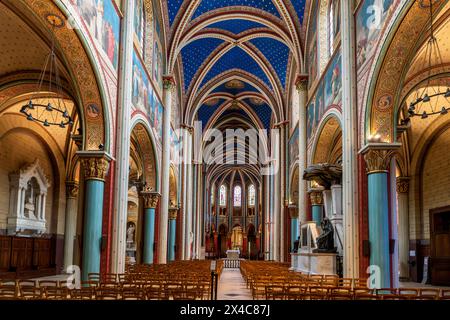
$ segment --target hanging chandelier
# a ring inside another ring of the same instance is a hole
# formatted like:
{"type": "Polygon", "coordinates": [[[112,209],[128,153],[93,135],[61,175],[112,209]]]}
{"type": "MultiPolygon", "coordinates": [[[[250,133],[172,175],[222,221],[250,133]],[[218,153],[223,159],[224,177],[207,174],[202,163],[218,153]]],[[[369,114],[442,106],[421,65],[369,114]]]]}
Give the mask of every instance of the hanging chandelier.
{"type": "Polygon", "coordinates": [[[425,51],[425,55],[428,65],[428,77],[426,81],[426,85],[422,88],[417,88],[415,100],[410,103],[408,110],[408,118],[419,116],[424,119],[434,115],[444,115],[448,113],[450,109],[450,89],[447,84],[446,90],[442,90],[440,85],[431,85],[432,67],[435,66],[443,66],[443,60],[437,39],[434,34],[433,21],[433,3],[436,0],[429,0],[429,4],[424,4],[425,1],[422,2],[422,6],[429,9],[430,13],[430,37],[427,43],[425,51]],[[444,98],[444,104],[442,101],[444,98]]]}
{"type": "Polygon", "coordinates": [[[39,78],[36,92],[33,94],[43,92],[43,84],[47,74],[48,74],[48,83],[49,89],[45,91],[56,93],[56,96],[44,99],[35,99],[35,96],[32,96],[27,104],[22,106],[20,112],[24,114],[28,120],[40,123],[45,127],[56,126],[63,128],[73,125],[73,120],[69,114],[68,110],[63,97],[63,92],[55,52],[55,32],[56,22],[52,20],[52,40],[50,53],[46,56],[42,71],[39,78]]]}

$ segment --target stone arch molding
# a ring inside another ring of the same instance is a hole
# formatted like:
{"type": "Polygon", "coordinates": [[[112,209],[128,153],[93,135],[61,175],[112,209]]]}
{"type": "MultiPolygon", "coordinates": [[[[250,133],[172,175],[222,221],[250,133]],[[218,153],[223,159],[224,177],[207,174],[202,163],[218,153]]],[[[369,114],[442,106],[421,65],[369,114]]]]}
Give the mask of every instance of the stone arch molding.
{"type": "Polygon", "coordinates": [[[33,162],[14,172],[10,173],[9,177],[10,183],[10,203],[9,214],[7,222],[8,233],[12,234],[16,234],[24,231],[29,230],[39,233],[44,233],[46,229],[45,209],[47,192],[51,185],[38,159],[33,162]]]}

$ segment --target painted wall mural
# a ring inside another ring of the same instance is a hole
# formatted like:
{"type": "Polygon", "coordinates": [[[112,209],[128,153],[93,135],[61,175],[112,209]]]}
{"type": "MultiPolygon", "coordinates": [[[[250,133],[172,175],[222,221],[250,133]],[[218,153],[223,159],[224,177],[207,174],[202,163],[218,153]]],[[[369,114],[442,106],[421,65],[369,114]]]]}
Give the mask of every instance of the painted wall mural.
{"type": "Polygon", "coordinates": [[[313,136],[324,114],[331,108],[340,108],[342,104],[342,81],[341,77],[342,63],[341,53],[337,51],[337,53],[329,65],[322,81],[318,86],[315,94],[311,99],[307,109],[307,135],[309,140],[313,136]]]}
{"type": "Polygon", "coordinates": [[[143,0],[136,0],[135,4],[134,23],[134,30],[136,38],[141,46],[143,45],[144,29],[144,11],[143,0]]]}
{"type": "Polygon", "coordinates": [[[170,148],[170,158],[172,163],[177,164],[181,164],[180,158],[181,148],[181,142],[179,138],[175,132],[171,127],[170,129],[170,139],[171,143],[170,148]]]}
{"type": "Polygon", "coordinates": [[[155,29],[154,36],[153,57],[152,68],[153,68],[152,72],[152,76],[156,83],[158,83],[159,89],[162,90],[163,86],[163,74],[164,70],[163,49],[163,39],[162,24],[162,20],[160,12],[156,6],[156,1],[153,1],[154,23],[154,31],[155,29]]]}
{"type": "Polygon", "coordinates": [[[363,67],[366,63],[375,53],[377,43],[379,39],[380,33],[384,26],[387,18],[394,8],[393,4],[393,0],[365,0],[361,5],[356,16],[356,30],[357,52],[357,68],[359,69],[363,67]]]}
{"type": "Polygon", "coordinates": [[[91,34],[97,43],[103,50],[115,69],[117,70],[118,66],[119,56],[120,24],[120,18],[116,10],[115,6],[111,0],[73,0],[86,24],[91,34]]]}
{"type": "Polygon", "coordinates": [[[133,58],[133,83],[132,102],[135,107],[146,115],[152,127],[153,132],[161,144],[162,138],[162,119],[164,110],[162,104],[153,89],[151,83],[141,62],[134,51],[133,58]]]}
{"type": "Polygon", "coordinates": [[[308,44],[309,42],[308,49],[308,72],[310,81],[309,82],[309,88],[312,85],[317,77],[318,69],[318,64],[317,41],[317,30],[318,20],[317,18],[319,1],[313,1],[312,5],[311,14],[311,21],[309,25],[308,36],[308,44]]]}
{"type": "Polygon", "coordinates": [[[292,166],[298,158],[299,154],[299,130],[298,126],[297,126],[292,135],[289,141],[289,160],[290,166],[292,166]]]}

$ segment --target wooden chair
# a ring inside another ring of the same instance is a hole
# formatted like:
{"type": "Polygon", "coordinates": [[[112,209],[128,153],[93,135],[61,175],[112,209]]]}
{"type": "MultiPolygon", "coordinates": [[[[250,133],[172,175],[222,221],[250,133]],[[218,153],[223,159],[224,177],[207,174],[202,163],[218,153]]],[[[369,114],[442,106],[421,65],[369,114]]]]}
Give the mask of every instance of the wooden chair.
{"type": "Polygon", "coordinates": [[[24,286],[19,287],[19,292],[21,300],[22,299],[29,300],[33,300],[40,299],[42,298],[42,294],[40,289],[38,287],[32,286],[28,286],[22,285],[24,286]]]}
{"type": "Polygon", "coordinates": [[[95,289],[95,299],[98,300],[118,300],[119,294],[117,289],[113,288],[104,287],[100,287],[95,289]]]}
{"type": "Polygon", "coordinates": [[[17,295],[17,289],[16,285],[0,285],[0,300],[13,300],[18,298],[17,295]]]}
{"type": "Polygon", "coordinates": [[[265,294],[266,300],[284,300],[285,298],[285,293],[284,286],[278,285],[267,285],[265,288],[265,294]]]}
{"type": "Polygon", "coordinates": [[[95,290],[94,287],[82,287],[79,289],[74,289],[70,291],[70,297],[76,300],[93,300],[95,296],[94,293],[95,290]]]}
{"type": "Polygon", "coordinates": [[[367,279],[361,278],[359,279],[354,279],[353,282],[353,288],[368,288],[367,283],[367,279]]]}
{"type": "Polygon", "coordinates": [[[301,300],[305,299],[307,290],[307,287],[305,286],[289,286],[286,290],[286,299],[289,300],[301,300]]]}
{"type": "Polygon", "coordinates": [[[69,291],[67,288],[53,287],[44,287],[43,290],[43,297],[48,300],[65,300],[70,299],[71,295],[70,297],[69,291]]]}
{"type": "Polygon", "coordinates": [[[309,299],[312,300],[327,300],[328,298],[329,287],[316,286],[313,286],[309,287],[309,299]]]}
{"type": "Polygon", "coordinates": [[[331,288],[328,296],[330,300],[353,300],[354,296],[350,288],[342,287],[333,287],[335,288],[331,288]]]}
{"type": "Polygon", "coordinates": [[[162,287],[161,285],[153,285],[145,287],[145,291],[146,299],[151,300],[169,300],[169,295],[166,296],[163,292],[162,287]]]}
{"type": "Polygon", "coordinates": [[[398,291],[398,293],[403,299],[408,300],[414,300],[418,297],[419,293],[419,289],[409,288],[399,288],[398,291]]]}
{"type": "Polygon", "coordinates": [[[447,299],[445,298],[450,297],[450,289],[441,289],[441,291],[440,298],[443,299],[447,299]]]}
{"type": "Polygon", "coordinates": [[[121,297],[122,300],[145,300],[145,295],[142,289],[137,288],[131,289],[127,288],[122,290],[121,297]]]}
{"type": "Polygon", "coordinates": [[[339,278],[338,281],[338,286],[340,287],[351,288],[349,289],[353,288],[353,279],[351,278],[339,278]]]}
{"type": "Polygon", "coordinates": [[[100,273],[88,273],[88,281],[97,282],[97,283],[101,281],[101,277],[100,273]]]}
{"type": "Polygon", "coordinates": [[[376,295],[380,297],[382,299],[387,299],[390,297],[395,298],[399,298],[397,297],[398,293],[398,290],[394,288],[378,288],[380,289],[375,289],[375,291],[376,295]]]}
{"type": "Polygon", "coordinates": [[[420,290],[419,288],[419,293],[417,299],[420,300],[435,300],[439,299],[440,294],[440,290],[439,289],[427,288],[421,288],[420,290]]]}

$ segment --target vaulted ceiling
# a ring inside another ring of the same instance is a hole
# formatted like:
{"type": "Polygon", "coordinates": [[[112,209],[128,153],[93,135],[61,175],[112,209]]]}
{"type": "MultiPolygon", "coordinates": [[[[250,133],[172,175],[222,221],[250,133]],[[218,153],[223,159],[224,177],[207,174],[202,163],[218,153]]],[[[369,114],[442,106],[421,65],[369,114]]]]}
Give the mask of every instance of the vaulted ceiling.
{"type": "Polygon", "coordinates": [[[175,69],[176,64],[180,67],[183,79],[184,101],[184,121],[191,126],[194,120],[201,120],[204,127],[214,119],[222,119],[224,114],[231,116],[247,116],[252,119],[252,113],[258,115],[253,127],[270,129],[270,123],[285,121],[288,72],[291,65],[299,70],[302,63],[301,32],[306,0],[168,0],[165,7],[170,29],[170,39],[168,63],[169,72],[175,69]],[[241,109],[240,113],[235,110],[231,112],[229,108],[237,106],[241,109]]]}

